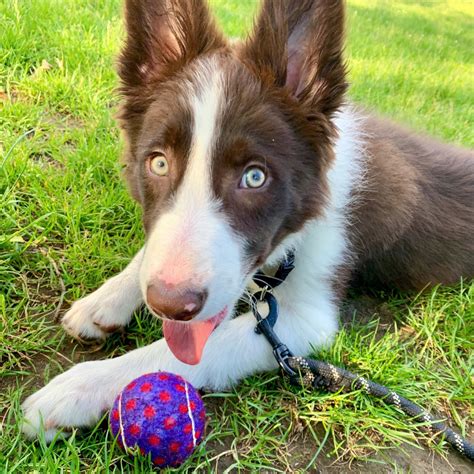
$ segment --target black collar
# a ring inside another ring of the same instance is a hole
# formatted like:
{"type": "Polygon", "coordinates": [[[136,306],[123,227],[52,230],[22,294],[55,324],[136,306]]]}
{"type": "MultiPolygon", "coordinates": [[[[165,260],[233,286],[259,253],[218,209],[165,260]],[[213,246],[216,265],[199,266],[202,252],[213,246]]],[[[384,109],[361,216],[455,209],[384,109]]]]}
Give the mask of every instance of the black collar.
{"type": "Polygon", "coordinates": [[[273,289],[283,283],[289,274],[294,268],[294,261],[295,257],[293,252],[289,252],[279,266],[274,276],[266,275],[262,270],[258,270],[253,277],[254,283],[258,285],[260,288],[269,290],[273,289]]]}

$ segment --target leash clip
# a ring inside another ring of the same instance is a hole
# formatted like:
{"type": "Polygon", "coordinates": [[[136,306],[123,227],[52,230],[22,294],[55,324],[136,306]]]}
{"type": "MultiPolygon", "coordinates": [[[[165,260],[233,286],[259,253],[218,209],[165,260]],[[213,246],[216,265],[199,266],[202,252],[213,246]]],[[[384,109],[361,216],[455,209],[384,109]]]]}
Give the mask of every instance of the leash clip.
{"type": "Polygon", "coordinates": [[[293,356],[293,355],[286,345],[282,343],[274,331],[273,328],[276,322],[278,315],[278,304],[276,299],[266,286],[262,291],[258,292],[255,297],[258,301],[267,303],[269,311],[267,316],[263,317],[259,312],[256,304],[252,309],[253,313],[257,321],[255,332],[263,335],[271,345],[274,356],[280,367],[286,374],[292,378],[297,377],[298,375],[295,370],[292,369],[288,363],[288,359],[293,356]]]}
{"type": "Polygon", "coordinates": [[[290,378],[290,380],[295,380],[293,379],[299,375],[291,367],[288,362],[288,358],[293,357],[293,355],[286,345],[280,344],[281,345],[273,349],[274,356],[278,363],[280,367],[290,378]]]}

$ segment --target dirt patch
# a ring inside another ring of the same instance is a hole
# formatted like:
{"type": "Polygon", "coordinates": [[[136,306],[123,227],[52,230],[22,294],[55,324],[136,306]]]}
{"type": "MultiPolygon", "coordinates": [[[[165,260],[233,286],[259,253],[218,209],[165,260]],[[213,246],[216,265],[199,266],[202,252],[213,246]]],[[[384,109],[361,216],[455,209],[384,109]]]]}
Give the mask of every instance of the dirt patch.
{"type": "Polygon", "coordinates": [[[36,152],[29,153],[29,158],[38,165],[44,168],[53,167],[59,169],[63,169],[65,168],[64,164],[55,159],[51,153],[47,151],[40,151],[36,152]]]}
{"type": "MultiPolygon", "coordinates": [[[[442,473],[457,473],[461,474],[473,472],[471,463],[451,449],[447,460],[428,446],[417,448],[410,445],[404,445],[400,448],[386,449],[372,455],[366,452],[361,454],[366,458],[370,456],[370,461],[348,461],[346,457],[336,458],[331,455],[332,447],[330,442],[321,449],[314,465],[307,471],[306,467],[320,448],[308,428],[302,426],[292,432],[288,441],[281,450],[281,464],[275,465],[275,470],[279,469],[291,473],[302,472],[325,473],[331,474],[343,472],[377,474],[397,472],[410,472],[415,474],[442,473]]],[[[67,337],[57,354],[37,354],[32,357],[29,363],[34,366],[34,376],[6,377],[0,379],[0,391],[4,392],[10,386],[24,385],[26,395],[43,386],[46,371],[49,378],[69,368],[72,364],[88,360],[97,360],[112,356],[116,347],[134,349],[135,345],[133,338],[129,339],[126,335],[114,335],[112,341],[106,344],[84,345],[78,344],[67,337]]],[[[381,299],[361,295],[346,302],[341,313],[341,318],[344,325],[349,325],[356,320],[358,324],[364,324],[375,317],[380,319],[379,329],[383,332],[388,331],[393,327],[393,317],[386,303],[381,299]]],[[[233,435],[207,441],[207,447],[213,458],[212,465],[215,472],[222,472],[234,465],[237,455],[241,457],[251,448],[249,439],[237,444],[233,435]]],[[[213,420],[226,419],[226,410],[232,410],[232,403],[224,410],[220,398],[206,397],[205,401],[208,413],[213,420]]],[[[319,439],[324,439],[324,431],[322,425],[311,426],[316,432],[319,439]]],[[[57,330],[62,331],[58,324],[57,330]]]]}
{"type": "Polygon", "coordinates": [[[321,469],[322,473],[334,474],[339,473],[343,470],[351,472],[355,474],[387,474],[395,472],[409,472],[413,474],[430,474],[437,473],[468,474],[473,472],[472,463],[455,452],[450,453],[448,459],[443,458],[428,447],[419,449],[409,445],[404,445],[400,448],[387,450],[382,454],[378,454],[373,457],[370,462],[357,462],[347,465],[347,469],[341,469],[342,465],[333,464],[321,469]]]}
{"type": "Polygon", "coordinates": [[[379,330],[388,330],[393,327],[394,320],[394,316],[385,300],[381,298],[364,294],[355,294],[350,298],[343,302],[340,312],[340,321],[345,326],[349,326],[355,323],[359,325],[364,325],[375,319],[379,319],[379,330]]]}

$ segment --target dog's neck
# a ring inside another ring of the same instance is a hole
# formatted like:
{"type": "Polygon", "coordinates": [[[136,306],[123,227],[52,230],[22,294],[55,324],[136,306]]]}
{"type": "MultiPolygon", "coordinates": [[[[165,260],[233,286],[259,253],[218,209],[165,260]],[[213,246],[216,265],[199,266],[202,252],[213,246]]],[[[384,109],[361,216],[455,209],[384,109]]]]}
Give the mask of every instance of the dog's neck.
{"type": "Polygon", "coordinates": [[[331,290],[331,286],[337,283],[338,271],[351,258],[350,237],[350,228],[352,204],[357,198],[359,189],[364,185],[364,171],[365,167],[363,155],[364,137],[360,125],[363,119],[351,106],[345,106],[334,119],[338,129],[338,136],[335,143],[335,159],[328,173],[329,197],[323,216],[307,222],[302,230],[287,237],[275,250],[267,260],[264,271],[273,273],[285,255],[290,250],[295,252],[295,270],[290,274],[286,283],[276,290],[294,298],[314,298],[319,291],[326,296],[331,290]]]}

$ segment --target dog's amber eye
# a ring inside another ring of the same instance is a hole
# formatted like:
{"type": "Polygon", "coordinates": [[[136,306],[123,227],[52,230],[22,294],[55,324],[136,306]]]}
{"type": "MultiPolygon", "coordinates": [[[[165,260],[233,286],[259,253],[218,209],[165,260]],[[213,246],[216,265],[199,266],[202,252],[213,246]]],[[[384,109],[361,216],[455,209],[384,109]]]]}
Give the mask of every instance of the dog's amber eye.
{"type": "Polygon", "coordinates": [[[240,184],[240,188],[258,188],[262,187],[266,180],[266,176],[264,171],[260,167],[253,166],[246,169],[241,179],[240,184]]]}
{"type": "Polygon", "coordinates": [[[159,152],[155,152],[150,158],[149,164],[151,172],[159,176],[166,176],[169,171],[169,167],[168,162],[166,158],[163,153],[159,152]]]}

